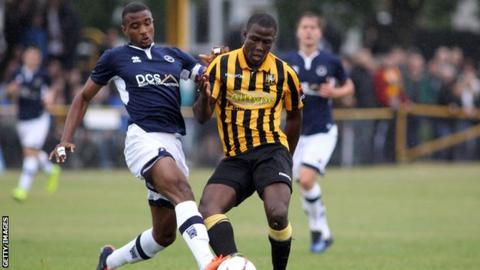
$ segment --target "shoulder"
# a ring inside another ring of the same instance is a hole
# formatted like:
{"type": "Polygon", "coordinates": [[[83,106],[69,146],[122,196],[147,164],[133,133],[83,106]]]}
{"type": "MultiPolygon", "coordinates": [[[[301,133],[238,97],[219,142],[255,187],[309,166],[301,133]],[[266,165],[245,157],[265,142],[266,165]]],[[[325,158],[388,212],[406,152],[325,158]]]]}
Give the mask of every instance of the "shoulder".
{"type": "Polygon", "coordinates": [[[50,77],[48,70],[46,68],[42,68],[37,72],[37,76],[38,76],[46,80],[48,80],[50,77]]]}
{"type": "Polygon", "coordinates": [[[235,58],[238,57],[239,51],[240,53],[241,47],[240,49],[236,49],[222,54],[217,56],[210,64],[210,66],[213,66],[219,64],[228,64],[228,58],[233,57],[235,58]]]}
{"type": "Polygon", "coordinates": [[[107,49],[102,53],[104,54],[111,55],[127,53],[128,52],[128,48],[127,45],[123,45],[116,47],[107,49]]]}
{"type": "Polygon", "coordinates": [[[285,57],[282,59],[278,57],[272,53],[270,53],[270,55],[275,62],[276,63],[280,63],[287,72],[287,73],[292,74],[296,76],[296,73],[292,67],[287,60],[287,58],[285,57]]]}
{"type": "Polygon", "coordinates": [[[325,51],[321,51],[317,57],[324,61],[326,61],[336,63],[341,63],[341,60],[339,56],[333,53],[325,51]]]}
{"type": "Polygon", "coordinates": [[[297,57],[299,56],[297,51],[292,50],[282,54],[279,54],[280,57],[287,62],[292,62],[299,58],[297,57]]]}
{"type": "Polygon", "coordinates": [[[126,46],[121,46],[113,48],[107,49],[104,51],[103,52],[100,57],[100,60],[105,61],[106,61],[113,57],[124,54],[128,53],[126,46]]]}
{"type": "Polygon", "coordinates": [[[171,56],[175,58],[181,58],[192,57],[190,54],[176,47],[163,47],[156,45],[152,48],[158,52],[163,55],[167,55],[171,56]]]}

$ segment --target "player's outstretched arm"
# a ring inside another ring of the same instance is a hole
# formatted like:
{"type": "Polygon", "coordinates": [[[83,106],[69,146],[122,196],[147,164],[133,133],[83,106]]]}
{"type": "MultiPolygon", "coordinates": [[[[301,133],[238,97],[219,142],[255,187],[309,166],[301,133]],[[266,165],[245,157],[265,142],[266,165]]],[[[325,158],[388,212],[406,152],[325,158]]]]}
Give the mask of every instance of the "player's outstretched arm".
{"type": "Polygon", "coordinates": [[[49,160],[55,159],[56,162],[60,163],[64,163],[67,158],[67,151],[74,152],[76,146],[72,143],[74,134],[76,129],[79,125],[88,107],[90,101],[98,92],[102,86],[95,83],[89,78],[85,84],[84,88],[74,97],[72,104],[68,112],[67,117],[65,123],[64,130],[60,142],[51,152],[49,156],[49,160]]]}
{"type": "Polygon", "coordinates": [[[209,55],[205,54],[199,54],[199,59],[202,64],[206,66],[207,66],[219,55],[229,52],[230,50],[228,46],[218,46],[220,47],[216,47],[212,48],[211,52],[209,55]]]}
{"type": "Polygon", "coordinates": [[[197,98],[195,102],[192,107],[194,116],[197,121],[202,124],[209,120],[214,110],[215,99],[212,98],[211,93],[211,85],[209,81],[209,78],[207,74],[203,74],[197,84],[198,94],[197,98]]]}
{"type": "Polygon", "coordinates": [[[302,111],[300,110],[293,110],[291,111],[287,111],[285,128],[285,132],[289,146],[290,153],[293,155],[300,135],[302,119],[302,111]]]}
{"type": "Polygon", "coordinates": [[[342,85],[338,87],[334,87],[333,85],[328,82],[320,85],[320,96],[324,97],[325,98],[339,98],[354,94],[354,85],[351,79],[347,79],[342,85]]]}

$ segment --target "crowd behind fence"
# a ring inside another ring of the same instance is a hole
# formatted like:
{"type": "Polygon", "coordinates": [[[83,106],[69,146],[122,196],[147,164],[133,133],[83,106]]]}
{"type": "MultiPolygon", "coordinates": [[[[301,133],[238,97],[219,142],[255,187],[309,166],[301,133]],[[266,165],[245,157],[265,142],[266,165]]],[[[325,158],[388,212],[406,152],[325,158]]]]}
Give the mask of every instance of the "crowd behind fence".
{"type": "MultiPolygon", "coordinates": [[[[446,106],[410,104],[395,110],[388,108],[347,108],[334,110],[334,117],[339,126],[339,141],[331,162],[332,166],[352,167],[350,166],[388,163],[422,159],[432,161],[471,161],[480,159],[480,111],[466,113],[460,110],[453,110],[446,106]],[[456,122],[469,121],[476,124],[467,129],[459,129],[458,135],[452,134],[436,138],[424,133],[420,136],[422,144],[408,146],[408,120],[412,117],[422,117],[423,121],[432,123],[424,128],[433,128],[438,121],[451,121],[456,122]],[[392,142],[387,142],[385,127],[394,127],[392,142]]],[[[98,106],[90,108],[74,139],[78,147],[75,155],[71,156],[67,166],[73,168],[99,168],[108,169],[125,167],[123,156],[123,148],[127,118],[123,109],[109,106],[98,106]]],[[[200,125],[193,119],[191,107],[183,107],[188,134],[183,138],[185,151],[188,162],[194,166],[214,166],[223,156],[216,129],[216,122],[212,120],[205,125],[200,125]]],[[[21,164],[21,149],[15,129],[15,106],[3,106],[0,112],[1,128],[0,144],[2,148],[4,164],[8,168],[18,168],[21,164]]],[[[55,120],[45,146],[45,150],[50,150],[57,143],[62,130],[68,106],[56,106],[52,112],[52,116],[55,120]]]]}
{"type": "MultiPolygon", "coordinates": [[[[397,112],[411,104],[441,106],[453,116],[460,112],[466,116],[461,118],[424,116],[420,114],[406,114],[404,147],[414,149],[429,140],[441,138],[473,128],[479,124],[478,113],[480,106],[480,82],[478,70],[479,60],[464,57],[464,53],[459,47],[432,47],[433,57],[429,59],[413,48],[393,48],[383,54],[373,54],[369,48],[363,48],[351,54],[342,57],[345,66],[355,85],[355,95],[335,102],[334,106],[339,114],[345,114],[340,123],[339,144],[332,159],[333,164],[348,166],[399,161],[402,152],[399,141],[397,112]],[[354,115],[365,114],[366,110],[370,116],[356,119],[354,115]],[[338,108],[359,109],[340,112],[338,108]]],[[[50,86],[55,92],[54,124],[45,147],[47,151],[59,140],[66,109],[89,75],[91,68],[103,50],[125,43],[117,28],[111,28],[105,32],[90,28],[81,29],[78,16],[68,1],[34,1],[23,0],[10,2],[5,11],[4,36],[7,46],[4,50],[0,50],[0,148],[1,160],[9,167],[18,167],[21,162],[21,150],[15,130],[14,104],[5,96],[5,86],[20,66],[22,51],[27,47],[33,45],[41,49],[44,59],[44,68],[50,78],[50,86]]],[[[122,154],[123,139],[128,117],[122,109],[122,103],[113,84],[108,84],[91,102],[93,107],[112,108],[102,119],[107,122],[100,123],[94,118],[87,118],[75,138],[79,150],[68,166],[75,167],[119,167],[124,165],[122,154]]],[[[213,165],[222,156],[221,147],[215,131],[216,126],[213,120],[205,126],[199,126],[191,117],[189,107],[193,104],[194,88],[192,84],[182,82],[182,105],[185,109],[188,135],[184,138],[187,156],[194,165],[213,165]]],[[[426,159],[455,161],[480,159],[480,141],[474,137],[427,155],[426,159]]]]}

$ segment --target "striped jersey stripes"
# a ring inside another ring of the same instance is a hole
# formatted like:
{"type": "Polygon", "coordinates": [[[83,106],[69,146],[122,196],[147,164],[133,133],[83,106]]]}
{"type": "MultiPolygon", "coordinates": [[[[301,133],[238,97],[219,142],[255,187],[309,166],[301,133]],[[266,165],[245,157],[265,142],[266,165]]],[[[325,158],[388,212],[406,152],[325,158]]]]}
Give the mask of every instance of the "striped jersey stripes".
{"type": "Polygon", "coordinates": [[[303,107],[301,90],[298,77],[293,69],[285,62],[281,60],[271,53],[267,55],[262,65],[257,69],[250,68],[246,63],[243,47],[220,56],[213,60],[207,70],[212,89],[212,96],[216,101],[215,110],[218,129],[224,152],[227,157],[235,156],[259,146],[267,144],[280,143],[288,149],[288,142],[286,136],[280,127],[281,123],[281,114],[284,106],[287,111],[297,110],[303,107]]]}

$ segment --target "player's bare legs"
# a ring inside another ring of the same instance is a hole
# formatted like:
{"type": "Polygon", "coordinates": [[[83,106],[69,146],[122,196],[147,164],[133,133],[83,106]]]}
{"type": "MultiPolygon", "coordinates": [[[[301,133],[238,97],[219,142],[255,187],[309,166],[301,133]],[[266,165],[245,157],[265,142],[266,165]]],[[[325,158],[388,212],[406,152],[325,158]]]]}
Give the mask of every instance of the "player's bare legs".
{"type": "Polygon", "coordinates": [[[309,226],[312,236],[312,241],[311,252],[323,252],[332,242],[332,237],[326,216],[326,209],[321,198],[321,190],[320,186],[316,180],[318,173],[315,169],[305,166],[301,166],[299,173],[299,184],[301,188],[302,201],[303,207],[309,219],[309,226]]]}
{"type": "Polygon", "coordinates": [[[175,212],[172,208],[154,206],[150,206],[152,218],[153,230],[152,232],[153,238],[158,244],[164,247],[168,246],[174,242],[176,238],[176,229],[177,229],[175,212]]]}
{"type": "Polygon", "coordinates": [[[48,185],[50,185],[52,179],[56,181],[55,184],[54,189],[48,189],[49,186],[46,187],[49,192],[54,192],[56,188],[58,182],[58,178],[60,171],[59,166],[53,165],[48,159],[48,155],[44,151],[29,147],[25,147],[23,150],[23,160],[22,171],[17,188],[14,189],[13,194],[14,198],[18,201],[24,201],[27,197],[28,193],[31,188],[33,180],[39,168],[49,175],[49,181],[48,185]],[[53,175],[51,174],[56,173],[53,175]]]}
{"type": "Polygon", "coordinates": [[[283,183],[275,183],[268,186],[264,189],[263,196],[264,206],[269,226],[269,238],[271,245],[271,250],[273,269],[276,270],[285,270],[287,265],[290,251],[291,243],[292,229],[288,219],[288,210],[291,193],[290,187],[283,183]]]}
{"type": "Polygon", "coordinates": [[[134,263],[143,260],[149,259],[169,245],[174,242],[177,228],[179,229],[183,237],[193,254],[200,268],[204,270],[214,257],[210,251],[208,242],[209,240],[207,232],[201,216],[194,201],[193,194],[185,176],[180,170],[173,158],[167,156],[159,159],[154,164],[144,175],[146,178],[150,179],[156,191],[168,198],[173,205],[165,205],[165,207],[151,206],[152,221],[153,227],[146,231],[126,245],[112,253],[107,259],[107,263],[108,269],[114,269],[126,263],[134,263]]]}
{"type": "Polygon", "coordinates": [[[233,254],[238,252],[235,242],[233,228],[228,218],[225,214],[236,204],[236,194],[234,189],[226,185],[220,184],[208,184],[204,189],[199,207],[200,212],[205,218],[205,222],[210,239],[210,245],[217,256],[221,255],[225,256],[233,254]]]}
{"type": "Polygon", "coordinates": [[[316,183],[316,179],[318,172],[315,170],[309,167],[303,166],[301,166],[299,174],[299,183],[302,190],[306,190],[307,191],[311,189],[316,183]]]}
{"type": "Polygon", "coordinates": [[[22,172],[20,176],[18,186],[14,189],[13,194],[14,199],[18,201],[22,201],[26,200],[28,193],[31,188],[34,177],[38,170],[39,165],[37,158],[38,150],[33,148],[23,148],[23,159],[22,172]]]}
{"type": "Polygon", "coordinates": [[[115,269],[127,263],[134,263],[139,261],[148,260],[175,241],[176,233],[176,222],[175,211],[170,207],[150,206],[152,218],[153,227],[145,231],[126,245],[114,251],[107,257],[106,262],[108,269],[115,269]]]}
{"type": "Polygon", "coordinates": [[[177,166],[174,159],[170,157],[164,157],[157,161],[150,170],[151,178],[155,188],[160,193],[164,195],[175,205],[176,223],[181,234],[195,257],[200,269],[207,269],[211,267],[210,262],[214,259],[209,247],[209,237],[202,216],[198,210],[197,205],[194,200],[193,193],[185,175],[180,170],[177,166]]]}
{"type": "Polygon", "coordinates": [[[163,157],[156,162],[149,171],[144,174],[150,176],[153,182],[155,189],[160,193],[164,195],[168,198],[170,202],[176,205],[186,201],[194,201],[194,196],[190,186],[185,175],[179,170],[174,159],[170,157],[163,157]]]}

